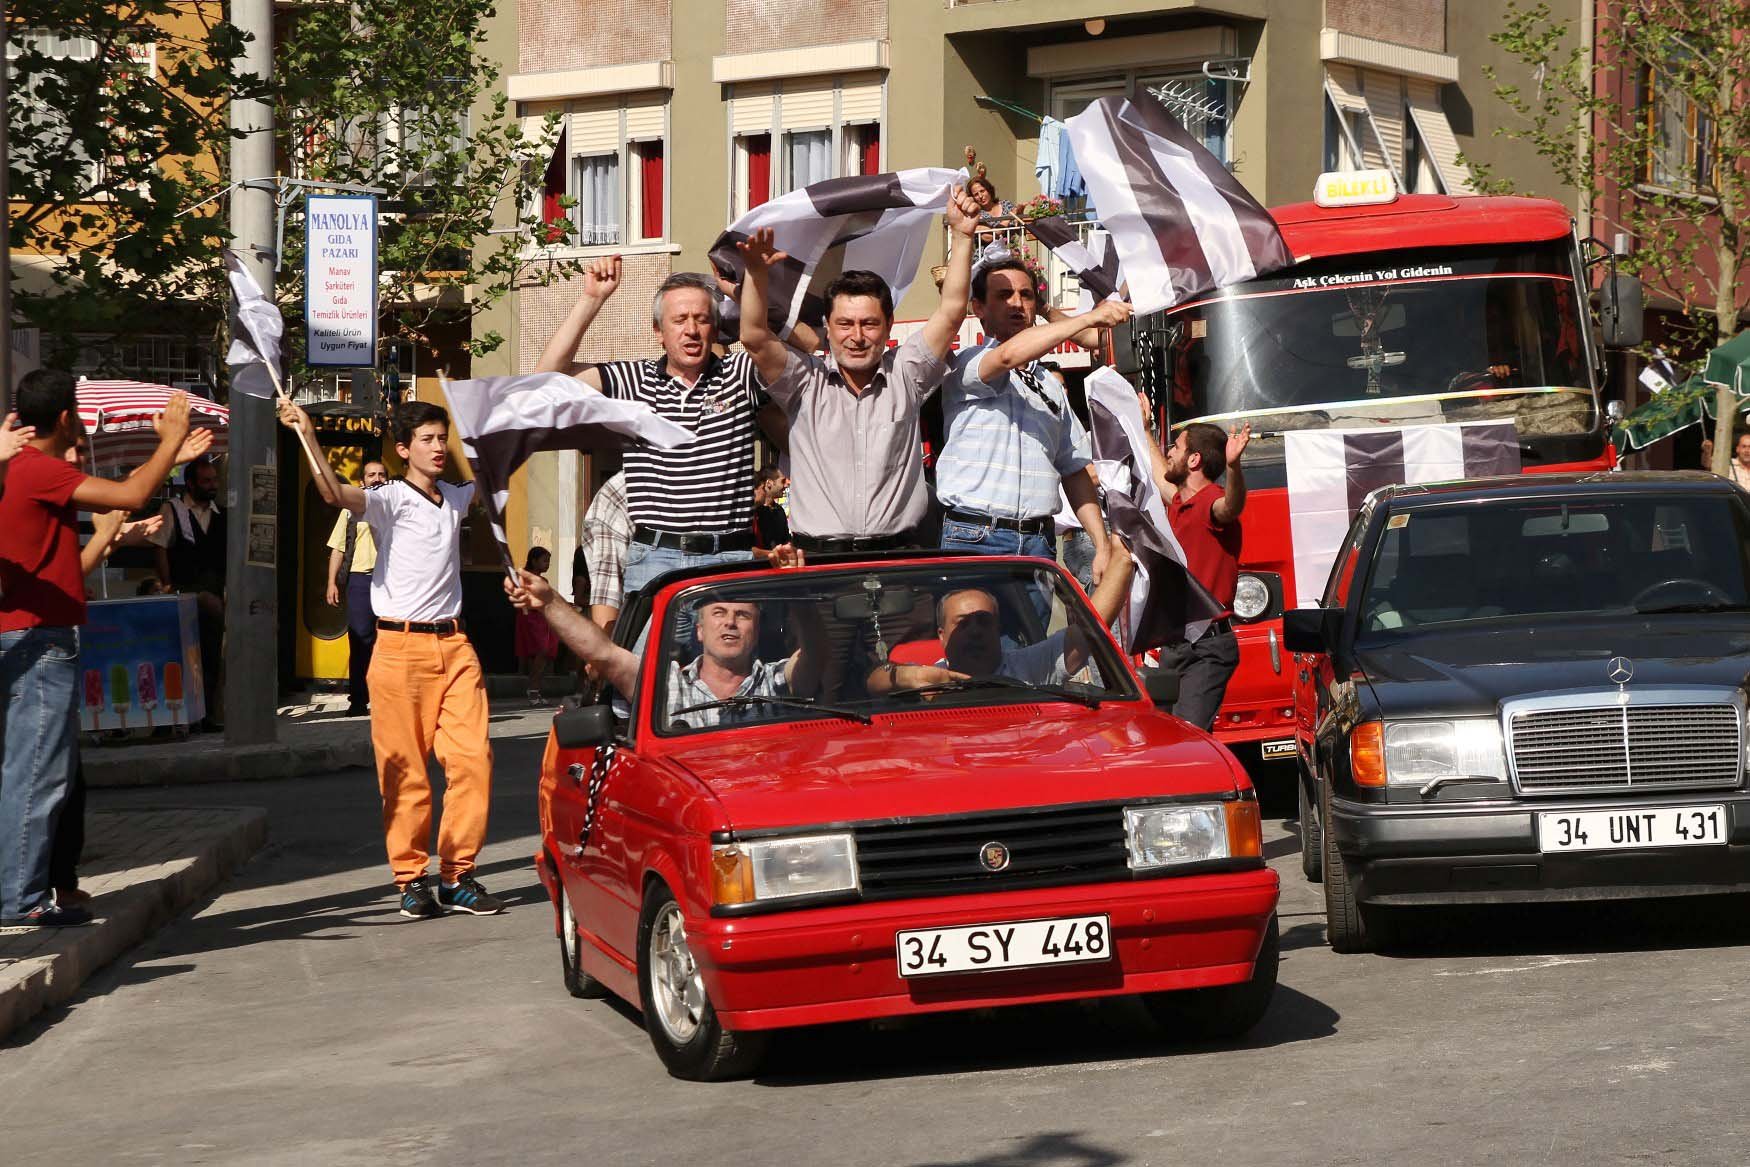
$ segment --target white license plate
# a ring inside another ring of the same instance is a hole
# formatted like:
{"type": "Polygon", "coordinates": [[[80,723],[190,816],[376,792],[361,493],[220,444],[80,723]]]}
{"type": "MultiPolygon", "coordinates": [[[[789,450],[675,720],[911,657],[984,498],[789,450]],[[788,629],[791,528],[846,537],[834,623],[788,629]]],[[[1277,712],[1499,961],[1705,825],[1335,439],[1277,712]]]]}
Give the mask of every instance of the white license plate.
{"type": "Polygon", "coordinates": [[[1080,963],[1110,959],[1113,949],[1109,920],[1103,915],[898,932],[896,942],[900,975],[910,977],[1065,963],[1080,963]]]}
{"type": "Polygon", "coordinates": [[[1542,812],[1538,814],[1539,849],[1543,852],[1584,851],[1653,847],[1657,848],[1725,844],[1727,836],[1727,819],[1722,805],[1699,806],[1627,809],[1618,811],[1542,812]]]}
{"type": "Polygon", "coordinates": [[[1297,744],[1294,738],[1265,741],[1260,744],[1261,759],[1269,760],[1293,757],[1297,755],[1297,744]]]}

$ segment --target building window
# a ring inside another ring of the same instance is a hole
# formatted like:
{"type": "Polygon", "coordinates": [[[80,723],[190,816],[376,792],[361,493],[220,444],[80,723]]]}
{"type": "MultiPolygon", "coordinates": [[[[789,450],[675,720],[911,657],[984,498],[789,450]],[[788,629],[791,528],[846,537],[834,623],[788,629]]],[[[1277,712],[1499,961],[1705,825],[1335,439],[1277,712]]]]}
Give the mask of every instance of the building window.
{"type": "Polygon", "coordinates": [[[1423,139],[1423,134],[1407,106],[1404,119],[1405,142],[1404,175],[1405,193],[1446,193],[1445,184],[1434,156],[1423,139]]]}
{"type": "Polygon", "coordinates": [[[658,240],[663,237],[665,184],[664,179],[665,157],[664,143],[659,140],[635,143],[629,148],[633,164],[632,181],[636,183],[637,189],[634,204],[638,210],[637,237],[642,240],[658,240]]]}
{"type": "Polygon", "coordinates": [[[619,154],[598,154],[573,157],[571,161],[572,185],[571,195],[577,201],[573,211],[576,244],[583,246],[609,245],[621,243],[621,215],[619,154]]]}
{"type": "MultiPolygon", "coordinates": [[[[52,61],[89,62],[99,60],[99,46],[93,38],[30,28],[6,40],[6,57],[10,92],[16,109],[22,109],[21,120],[34,127],[30,154],[41,151],[49,167],[69,160],[80,166],[74,187],[97,188],[105,184],[104,159],[91,157],[63,110],[56,103],[36,96],[41,75],[13,63],[27,54],[38,53],[52,61]]],[[[12,164],[33,168],[38,164],[17,149],[23,143],[16,143],[12,164]]],[[[80,83],[71,70],[60,75],[71,89],[80,83]]],[[[108,67],[124,70],[129,66],[113,62],[108,67]]],[[[103,87],[106,97],[110,89],[106,79],[103,87]]]]}
{"type": "Polygon", "coordinates": [[[785,134],[786,178],[785,191],[797,190],[832,177],[832,134],[830,130],[821,129],[789,132],[785,134]]]}
{"type": "Polygon", "coordinates": [[[841,173],[847,176],[872,175],[881,172],[880,145],[880,126],[876,123],[845,126],[844,132],[844,156],[841,173]]]}
{"type": "Polygon", "coordinates": [[[1154,89],[1168,94],[1167,108],[1226,166],[1230,163],[1229,137],[1232,114],[1232,82],[1206,77],[1200,70],[1138,80],[1137,97],[1149,97],[1154,89]]]}
{"type": "Polygon", "coordinates": [[[734,209],[735,217],[768,201],[771,195],[771,136],[768,132],[741,136],[736,139],[736,156],[737,180],[734,188],[737,205],[734,209]]]}
{"type": "Polygon", "coordinates": [[[1673,190],[1690,191],[1703,189],[1712,185],[1711,163],[1713,122],[1697,107],[1688,94],[1671,89],[1651,66],[1640,69],[1637,97],[1637,113],[1645,145],[1640,180],[1647,184],[1673,190]]]}

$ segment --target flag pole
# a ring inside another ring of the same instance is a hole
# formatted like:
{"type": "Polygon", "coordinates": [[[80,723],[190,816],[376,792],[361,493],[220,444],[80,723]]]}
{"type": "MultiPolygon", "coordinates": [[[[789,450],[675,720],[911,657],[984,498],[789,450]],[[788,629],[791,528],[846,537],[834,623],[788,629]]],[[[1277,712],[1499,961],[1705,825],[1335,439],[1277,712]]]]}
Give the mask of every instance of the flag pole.
{"type": "MultiPolygon", "coordinates": [[[[496,492],[493,482],[474,458],[469,456],[468,460],[475,479],[477,496],[481,497],[506,574],[513,586],[521,588],[521,579],[504,535],[503,516],[497,511],[496,492]]],[[[445,371],[440,370],[437,375],[447,403],[450,399],[449,380],[445,371]]],[[[469,443],[464,438],[464,453],[469,443]]]]}

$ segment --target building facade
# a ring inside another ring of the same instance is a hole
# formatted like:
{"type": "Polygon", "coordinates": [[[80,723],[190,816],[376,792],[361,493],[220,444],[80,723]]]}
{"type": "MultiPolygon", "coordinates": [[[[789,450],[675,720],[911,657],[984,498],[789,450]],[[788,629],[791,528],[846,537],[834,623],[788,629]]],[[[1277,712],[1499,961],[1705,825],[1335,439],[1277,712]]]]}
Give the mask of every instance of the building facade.
{"type": "MultiPolygon", "coordinates": [[[[508,93],[532,133],[553,118],[563,131],[544,165],[546,207],[572,217],[574,237],[564,250],[529,245],[530,258],[623,255],[624,286],[592,329],[579,356],[596,361],[655,352],[647,311],[651,292],[673,270],[706,270],[706,251],[721,229],[753,204],[820,179],[914,167],[961,166],[970,147],[1004,198],[1020,203],[1041,192],[1040,139],[1044,119],[1066,120],[1103,95],[1167,101],[1266,206],[1307,200],[1321,170],[1386,167],[1407,191],[1470,193],[1466,157],[1486,162],[1524,188],[1574,201],[1526,152],[1492,136],[1505,110],[1491,97],[1485,66],[1514,81],[1514,65],[1488,42],[1505,0],[1167,0],[614,0],[575,7],[523,0],[516,5],[515,56],[504,61],[508,93]]],[[[555,454],[538,457],[526,473],[519,538],[551,547],[564,586],[583,508],[612,460],[555,454]]],[[[511,341],[491,359],[497,372],[528,371],[577,295],[564,282],[519,290],[501,309],[499,328],[511,341]]],[[[923,318],[933,306],[931,281],[920,278],[897,312],[901,320],[923,318]]]]}

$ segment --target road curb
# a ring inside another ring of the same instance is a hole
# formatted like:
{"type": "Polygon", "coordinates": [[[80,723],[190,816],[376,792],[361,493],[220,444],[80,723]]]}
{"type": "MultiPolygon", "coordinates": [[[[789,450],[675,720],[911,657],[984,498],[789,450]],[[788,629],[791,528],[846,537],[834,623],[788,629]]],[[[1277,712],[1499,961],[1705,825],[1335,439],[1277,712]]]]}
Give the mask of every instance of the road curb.
{"type": "Polygon", "coordinates": [[[87,750],[82,757],[87,785],[93,789],[285,778],[328,773],[351,768],[375,769],[374,755],[369,738],[356,741],[289,746],[281,743],[233,748],[163,752],[147,757],[104,758],[101,750],[87,750]]]}
{"type": "Polygon", "coordinates": [[[238,807],[236,822],[201,844],[195,854],[157,864],[158,874],[101,896],[101,919],[93,926],[67,930],[68,943],[53,952],[21,958],[10,965],[0,964],[0,1041],[42,1011],[70,1000],[93,974],[142,941],[205,894],[264,846],[268,835],[266,810],[238,807]]]}

